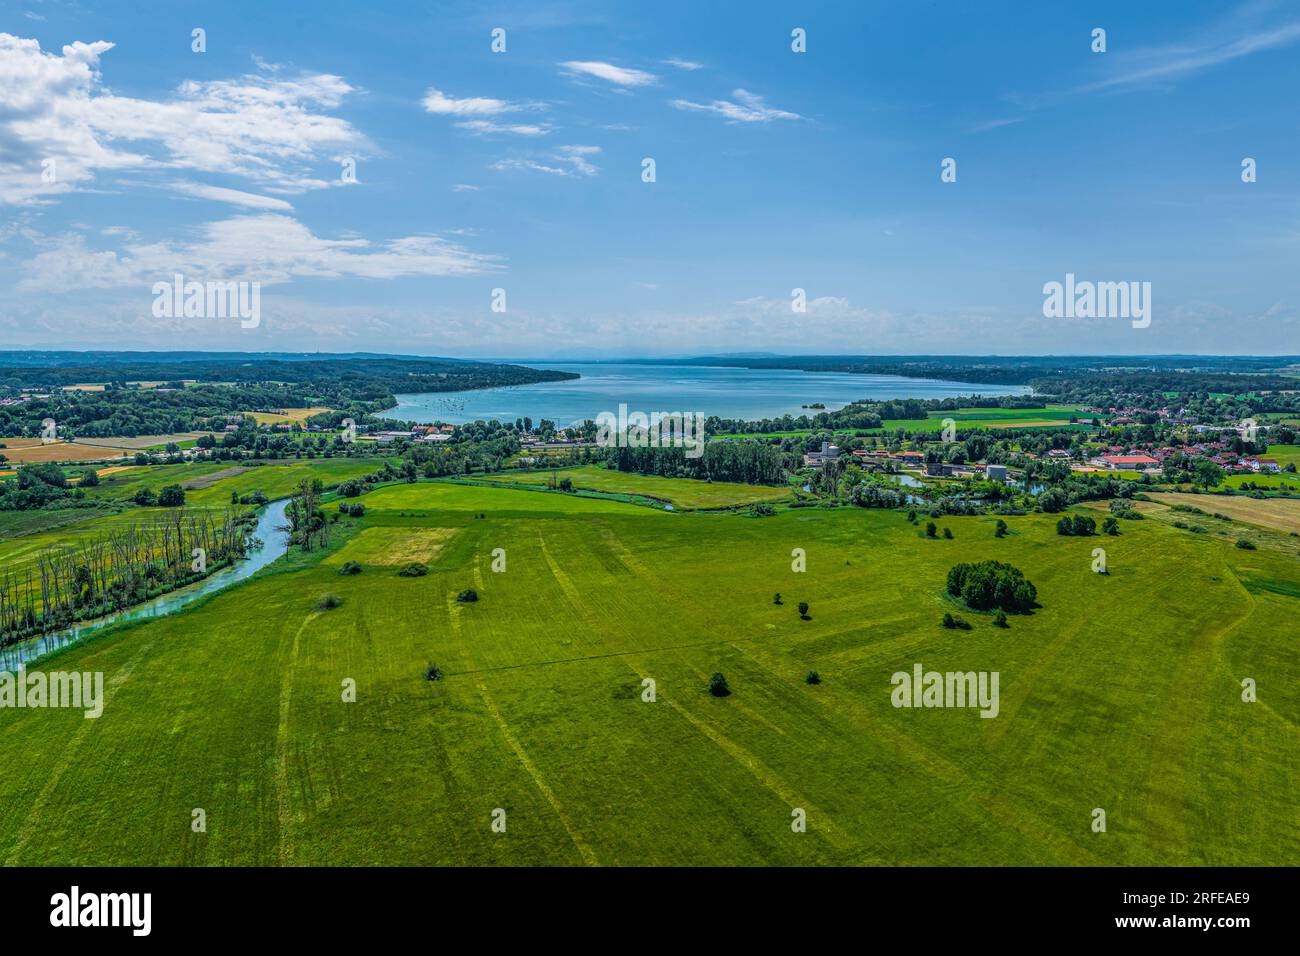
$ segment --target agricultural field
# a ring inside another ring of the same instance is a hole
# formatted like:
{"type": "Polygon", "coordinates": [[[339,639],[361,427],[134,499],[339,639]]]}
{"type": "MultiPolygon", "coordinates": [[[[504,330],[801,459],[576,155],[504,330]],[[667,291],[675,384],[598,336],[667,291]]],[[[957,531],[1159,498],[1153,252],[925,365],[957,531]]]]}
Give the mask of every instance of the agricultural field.
{"type": "Polygon", "coordinates": [[[1247,485],[1251,485],[1257,488],[1272,490],[1286,490],[1295,493],[1300,492],[1300,474],[1282,472],[1271,474],[1234,475],[1225,476],[1222,486],[1235,489],[1240,489],[1247,485]]]}
{"type": "Polygon", "coordinates": [[[568,477],[576,488],[643,496],[673,503],[675,507],[691,509],[728,507],[789,497],[789,489],[784,486],[770,486],[720,482],[709,483],[688,479],[677,479],[623,472],[592,466],[583,466],[552,471],[514,471],[488,476],[488,480],[511,483],[544,486],[568,477]]]}
{"type": "Polygon", "coordinates": [[[7,464],[23,464],[28,463],[105,461],[129,454],[121,450],[81,444],[76,442],[58,442],[44,443],[38,438],[0,438],[6,447],[0,449],[0,454],[7,458],[7,464]]]}
{"type": "Polygon", "coordinates": [[[1218,512],[1226,515],[1235,520],[1288,533],[1300,533],[1300,499],[1280,498],[1256,499],[1241,495],[1234,496],[1178,493],[1150,494],[1151,499],[1163,505],[1183,504],[1198,507],[1209,513],[1218,512]]]}
{"type": "Polygon", "coordinates": [[[1279,465],[1284,468],[1289,464],[1294,464],[1300,469],[1300,445],[1270,445],[1266,454],[1262,457],[1271,458],[1277,461],[1279,465]]]}
{"type": "Polygon", "coordinates": [[[292,408],[286,409],[281,413],[247,411],[238,413],[247,416],[251,416],[259,425],[303,422],[310,417],[322,413],[332,411],[332,409],[322,406],[314,406],[305,408],[292,408]]]}
{"type": "Polygon", "coordinates": [[[89,438],[45,443],[39,438],[0,438],[7,447],[0,448],[0,452],[13,463],[106,461],[131,457],[138,451],[149,449],[162,449],[169,443],[189,445],[207,432],[183,432],[170,434],[127,437],[89,438]]]}
{"type": "MultiPolygon", "coordinates": [[[[860,431],[870,435],[876,435],[897,430],[941,432],[945,418],[953,418],[960,429],[1009,429],[1022,428],[1029,429],[1050,428],[1056,430],[1083,429],[1087,426],[1070,424],[1070,418],[1080,415],[1083,406],[1075,405],[1049,404],[1046,408],[1030,409],[968,408],[939,412],[930,412],[926,420],[908,419],[884,420],[880,429],[833,429],[836,436],[851,436],[860,431]]],[[[718,437],[747,438],[802,437],[820,433],[825,430],[811,429],[765,433],[729,433],[718,437]]]]}
{"type": "Polygon", "coordinates": [[[331,548],[290,558],[180,614],[116,629],[50,659],[44,667],[104,672],[108,698],[99,720],[66,710],[0,710],[0,858],[10,864],[677,865],[773,864],[1130,865],[1270,864],[1300,855],[1295,816],[1300,666],[1293,639],[1300,580],[1293,555],[1264,542],[1251,552],[1153,520],[1124,522],[1121,537],[1058,537],[1053,514],[1007,518],[1012,534],[994,538],[994,517],[941,518],[955,538],[930,540],[895,511],[780,509],[774,517],[664,512],[614,501],[442,481],[389,486],[364,496],[366,517],[338,521],[331,548]],[[988,558],[1013,562],[1037,585],[1040,608],[1001,629],[944,597],[944,577],[954,563],[988,558]],[[999,714],[983,720],[975,709],[895,709],[890,675],[924,668],[999,672],[999,714]],[[427,577],[399,577],[392,554],[431,554],[427,577]],[[705,690],[710,673],[723,672],[733,693],[718,699],[705,690]],[[941,614],[961,609],[972,630],[942,629],[941,614]],[[1110,574],[1091,573],[1092,549],[1107,548],[1110,574]],[[1259,703],[1242,703],[1240,680],[1258,679],[1259,703]],[[1090,831],[1093,808],[1106,808],[1107,833],[1090,831]],[[791,549],[806,549],[807,571],[792,572],[791,549]],[[807,812],[807,833],[791,832],[793,809],[807,812]],[[205,809],[207,833],[190,830],[194,807],[205,809]],[[360,561],[361,575],[338,574],[341,560],[360,561]],[[490,827],[496,810],[506,812],[505,834],[490,827]],[[480,600],[456,602],[468,587],[480,600]]]}

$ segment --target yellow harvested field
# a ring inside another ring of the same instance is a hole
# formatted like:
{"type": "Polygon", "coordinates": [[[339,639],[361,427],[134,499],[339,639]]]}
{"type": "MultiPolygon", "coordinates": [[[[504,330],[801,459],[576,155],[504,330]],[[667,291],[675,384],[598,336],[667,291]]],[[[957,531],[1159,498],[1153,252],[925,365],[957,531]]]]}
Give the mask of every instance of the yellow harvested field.
{"type": "Polygon", "coordinates": [[[161,445],[191,441],[205,435],[214,434],[209,431],[192,431],[188,432],[137,436],[131,437],[97,437],[77,438],[76,444],[129,451],[135,451],[161,445]]]}
{"type": "Polygon", "coordinates": [[[74,385],[62,386],[62,391],[98,392],[105,392],[106,386],[102,384],[76,384],[74,385]]]}
{"type": "Polygon", "coordinates": [[[400,566],[414,562],[431,563],[437,556],[443,546],[460,529],[444,528],[371,527],[362,531],[341,549],[325,561],[326,565],[337,566],[347,561],[354,561],[363,565],[400,566]]]}
{"type": "Polygon", "coordinates": [[[1230,496],[1178,493],[1150,494],[1153,500],[1165,505],[1180,504],[1194,506],[1209,514],[1218,512],[1238,521],[1283,531],[1300,533],[1300,499],[1284,498],[1255,499],[1240,495],[1230,496]]]}
{"type": "Polygon", "coordinates": [[[331,411],[331,408],[319,407],[297,408],[285,409],[283,413],[261,412],[241,412],[241,414],[253,417],[258,424],[299,423],[314,415],[331,411]]]}
{"type": "Polygon", "coordinates": [[[91,446],[73,442],[59,442],[44,444],[38,439],[1,439],[8,447],[0,448],[0,452],[12,463],[71,462],[76,462],[120,458],[124,454],[122,450],[97,446],[91,446]]]}

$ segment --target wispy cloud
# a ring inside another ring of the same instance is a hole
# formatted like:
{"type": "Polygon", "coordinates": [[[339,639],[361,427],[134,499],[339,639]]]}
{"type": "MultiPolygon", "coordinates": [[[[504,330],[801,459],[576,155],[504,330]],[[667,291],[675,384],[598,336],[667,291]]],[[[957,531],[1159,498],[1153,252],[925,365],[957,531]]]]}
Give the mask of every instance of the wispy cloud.
{"type": "Polygon", "coordinates": [[[674,67],[681,70],[690,71],[696,71],[704,68],[704,65],[700,63],[675,57],[671,57],[661,61],[666,65],[674,67]]]}
{"type": "Polygon", "coordinates": [[[424,109],[431,114],[462,116],[490,116],[527,109],[537,105],[520,103],[488,97],[471,97],[457,98],[444,93],[434,88],[429,88],[421,102],[424,109]]]}
{"type": "Polygon", "coordinates": [[[1025,120],[1025,116],[1017,116],[986,121],[969,126],[967,131],[971,133],[981,133],[1004,127],[1021,123],[1025,120]]]}
{"type": "Polygon", "coordinates": [[[1077,87],[1075,92],[1086,93],[1135,87],[1174,80],[1257,53],[1286,47],[1300,40],[1300,21],[1247,32],[1225,40],[1216,32],[1202,40],[1135,51],[1130,54],[1115,53],[1107,54],[1118,67],[1109,77],[1077,87]]]}
{"type": "Polygon", "coordinates": [[[170,184],[171,190],[191,196],[255,209],[285,211],[292,211],[292,205],[286,201],[278,198],[255,194],[233,189],[191,182],[179,182],[170,184]]]}
{"type": "Polygon", "coordinates": [[[672,100],[671,105],[680,110],[713,113],[725,117],[728,122],[769,122],[775,120],[800,120],[799,114],[767,106],[762,97],[742,89],[735,89],[732,94],[734,100],[716,100],[703,104],[681,99],[672,100]]]}
{"type": "Polygon", "coordinates": [[[493,135],[500,134],[524,136],[541,136],[549,134],[553,128],[548,124],[503,124],[491,120],[475,119],[455,123],[456,127],[480,135],[493,135]]]}
{"type": "Polygon", "coordinates": [[[565,145],[559,147],[553,152],[541,158],[515,157],[499,160],[493,163],[490,168],[497,171],[533,171],[561,177],[581,176],[590,177],[599,174],[599,169],[587,159],[600,153],[601,147],[589,145],[565,145]]]}
{"type": "Polygon", "coordinates": [[[637,87],[651,85],[658,82],[658,77],[648,72],[638,69],[619,67],[609,63],[600,61],[567,61],[560,64],[564,72],[570,75],[581,75],[595,77],[623,87],[637,87]]]}

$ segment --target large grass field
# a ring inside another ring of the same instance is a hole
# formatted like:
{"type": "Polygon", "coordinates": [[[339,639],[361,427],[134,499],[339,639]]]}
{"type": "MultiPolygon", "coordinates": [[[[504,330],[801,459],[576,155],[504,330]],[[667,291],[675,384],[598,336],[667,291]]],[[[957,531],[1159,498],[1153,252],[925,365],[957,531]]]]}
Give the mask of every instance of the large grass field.
{"type": "Polygon", "coordinates": [[[97,721],[67,710],[0,709],[0,858],[10,864],[954,864],[958,865],[1277,864],[1298,858],[1300,678],[1296,631],[1300,577],[1293,554],[1265,543],[1251,552],[1153,520],[1124,523],[1120,538],[1060,538],[1052,514],[1008,519],[1013,534],[995,539],[992,517],[942,519],[956,539],[929,540],[897,512],[786,510],[763,520],[730,514],[673,514],[619,502],[502,488],[421,482],[369,493],[365,518],[339,521],[332,549],[298,556],[181,614],[110,632],[48,661],[45,669],[103,671],[108,701],[97,721]],[[963,611],[974,630],[943,630],[945,573],[954,562],[988,558],[1014,562],[1037,584],[1041,609],[998,630],[986,615],[963,611]],[[999,672],[1000,714],[984,720],[972,709],[894,709],[890,676],[919,662],[929,669],[999,672]],[[427,577],[398,577],[394,561],[418,553],[429,560],[427,577]],[[714,699],[704,688],[712,671],[725,673],[733,695],[714,699]],[[1092,548],[1107,549],[1111,574],[1091,573],[1092,548]],[[1240,681],[1258,681],[1259,703],[1242,703],[1240,681]],[[791,549],[807,550],[807,572],[791,571],[791,549]],[[791,832],[793,809],[807,811],[807,833],[791,832]],[[1089,829],[1096,807],[1107,811],[1107,832],[1089,829]],[[339,575],[341,560],[359,560],[363,574],[339,575]],[[195,807],[206,813],[206,833],[191,830],[195,807]],[[316,607],[326,592],[343,600],[334,611],[316,607]],[[460,605],[455,594],[472,586],[479,602],[460,605]],[[443,668],[441,681],[422,678],[429,661],[443,668]],[[645,678],[655,681],[657,700],[642,701],[645,678]],[[506,833],[491,829],[498,807],[506,812],[506,833]],[[356,702],[342,701],[346,682],[355,681],[356,702]]]}
{"type": "MultiPolygon", "coordinates": [[[[943,430],[945,419],[952,418],[960,429],[1011,429],[1016,428],[1033,429],[1048,428],[1056,430],[1082,429],[1088,426],[1071,425],[1070,418],[1078,416],[1082,410],[1082,405],[1050,404],[1043,408],[1035,409],[967,408],[945,411],[931,411],[925,420],[911,419],[884,420],[880,429],[834,429],[836,435],[852,435],[859,431],[874,435],[899,429],[937,433],[943,430]]],[[[752,438],[805,436],[815,434],[819,430],[795,430],[769,433],[736,433],[721,437],[752,438]]]]}
{"type": "Polygon", "coordinates": [[[691,509],[728,507],[762,501],[773,501],[789,495],[789,487],[720,482],[704,482],[688,479],[667,478],[615,471],[593,465],[553,471],[515,471],[489,476],[492,481],[544,486],[554,479],[570,478],[575,488],[643,496],[670,502],[676,507],[691,509]]]}

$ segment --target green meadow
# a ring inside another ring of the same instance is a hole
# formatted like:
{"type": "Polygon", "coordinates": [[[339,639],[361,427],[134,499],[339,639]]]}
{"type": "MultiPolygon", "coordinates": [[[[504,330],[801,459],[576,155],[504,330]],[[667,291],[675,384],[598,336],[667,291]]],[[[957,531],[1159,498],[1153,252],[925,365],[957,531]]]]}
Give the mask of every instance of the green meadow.
{"type": "Polygon", "coordinates": [[[675,507],[691,509],[723,508],[765,501],[772,501],[789,496],[789,487],[720,482],[707,482],[619,472],[600,467],[584,466],[559,470],[515,471],[489,476],[489,480],[505,483],[543,486],[568,477],[575,488],[614,493],[636,495],[672,503],[675,507]]]}
{"type": "Polygon", "coordinates": [[[288,496],[303,478],[318,478],[327,486],[374,472],[383,464],[384,457],[368,458],[293,459],[264,464],[246,464],[235,462],[204,462],[139,466],[102,476],[100,486],[86,489],[88,497],[127,500],[146,488],[155,492],[168,485],[179,484],[186,489],[186,505],[223,506],[229,504],[232,491],[242,496],[261,489],[271,500],[288,496]]]}
{"type": "Polygon", "coordinates": [[[1300,674],[1296,637],[1300,571],[1282,536],[1263,531],[1253,552],[1155,520],[1123,522],[1121,537],[1058,537],[1053,514],[1007,518],[1012,534],[996,539],[993,517],[939,519],[955,538],[928,539],[896,511],[780,509],[774,517],[666,512],[629,503],[515,488],[419,481],[368,493],[364,518],[337,521],[329,549],[290,556],[243,583],[172,616],[117,628],[45,661],[43,670],[103,671],[108,699],[98,720],[70,710],[0,709],[0,859],[11,864],[355,865],[651,865],[786,864],[996,865],[1277,864],[1298,858],[1300,674]],[[944,597],[945,574],[954,563],[988,558],[1013,562],[1036,584],[1041,608],[1001,629],[944,597]],[[1001,711],[989,720],[973,709],[895,709],[890,676],[919,664],[938,671],[998,671],[1001,711]],[[723,672],[732,695],[716,699],[705,690],[710,673],[723,672]],[[944,611],[961,612],[973,629],[944,630],[944,611]],[[1106,548],[1110,574],[1091,573],[1093,548],[1106,548]],[[407,559],[428,563],[425,577],[398,576],[407,559]],[[1240,700],[1245,677],[1258,682],[1258,703],[1240,700]],[[1091,832],[1094,808],[1106,810],[1107,832],[1091,832]],[[806,812],[807,833],[791,831],[794,810],[806,812]],[[792,571],[792,550],[805,550],[806,571],[792,571]],[[362,574],[338,574],[343,560],[361,563],[362,574]],[[456,601],[470,587],[478,602],[456,601]]]}
{"type": "MultiPolygon", "coordinates": [[[[946,411],[931,411],[925,420],[909,419],[884,420],[880,429],[833,429],[835,435],[851,436],[860,431],[871,436],[899,430],[939,433],[943,428],[945,419],[952,418],[960,429],[1082,429],[1088,427],[1070,424],[1070,418],[1080,415],[1083,405],[1049,404],[1046,408],[1032,409],[967,408],[946,411]]],[[[793,437],[813,435],[825,430],[812,429],[762,433],[731,433],[718,437],[752,438],[793,437]]]]}

